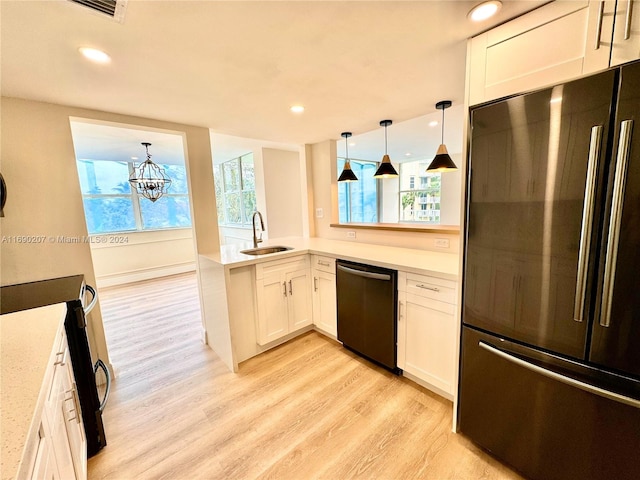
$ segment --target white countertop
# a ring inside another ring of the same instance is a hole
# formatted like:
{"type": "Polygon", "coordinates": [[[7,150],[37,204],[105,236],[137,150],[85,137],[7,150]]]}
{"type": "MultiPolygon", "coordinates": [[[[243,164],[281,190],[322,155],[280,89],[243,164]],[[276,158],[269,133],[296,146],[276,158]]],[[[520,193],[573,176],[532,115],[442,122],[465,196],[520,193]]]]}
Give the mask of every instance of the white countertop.
{"type": "Polygon", "coordinates": [[[1,467],[2,479],[15,477],[29,433],[33,428],[37,430],[40,419],[33,418],[36,410],[42,407],[46,394],[42,388],[48,368],[53,360],[55,342],[63,325],[63,320],[66,310],[66,305],[62,303],[0,316],[0,399],[1,413],[0,430],[2,434],[1,467]]]}
{"type": "Polygon", "coordinates": [[[232,268],[274,260],[307,253],[331,256],[332,257],[410,272],[437,276],[445,279],[458,280],[459,254],[405,248],[345,241],[315,238],[288,237],[268,240],[259,244],[259,247],[274,246],[278,245],[292,247],[292,250],[259,256],[248,255],[240,253],[241,250],[253,248],[251,243],[226,245],[222,246],[219,254],[202,255],[205,257],[228,268],[232,268]]]}

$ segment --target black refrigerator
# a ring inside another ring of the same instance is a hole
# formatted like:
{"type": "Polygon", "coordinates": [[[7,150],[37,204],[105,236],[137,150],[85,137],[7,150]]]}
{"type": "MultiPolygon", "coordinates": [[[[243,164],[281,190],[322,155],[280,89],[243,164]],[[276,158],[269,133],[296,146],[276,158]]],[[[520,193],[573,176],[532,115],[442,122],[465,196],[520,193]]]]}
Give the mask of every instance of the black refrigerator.
{"type": "Polygon", "coordinates": [[[461,356],[458,413],[459,431],[531,479],[640,479],[640,62],[560,85],[470,108],[471,129],[466,207],[461,356]]]}

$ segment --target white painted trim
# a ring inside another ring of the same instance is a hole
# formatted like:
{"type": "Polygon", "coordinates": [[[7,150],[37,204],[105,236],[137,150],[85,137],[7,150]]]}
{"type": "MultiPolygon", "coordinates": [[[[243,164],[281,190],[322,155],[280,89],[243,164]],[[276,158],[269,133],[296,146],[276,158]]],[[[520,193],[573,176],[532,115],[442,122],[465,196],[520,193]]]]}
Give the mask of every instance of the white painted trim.
{"type": "Polygon", "coordinates": [[[168,265],[157,267],[141,269],[100,276],[96,276],[97,288],[103,288],[130,283],[182,273],[188,272],[196,270],[195,262],[185,262],[176,264],[168,265]]]}

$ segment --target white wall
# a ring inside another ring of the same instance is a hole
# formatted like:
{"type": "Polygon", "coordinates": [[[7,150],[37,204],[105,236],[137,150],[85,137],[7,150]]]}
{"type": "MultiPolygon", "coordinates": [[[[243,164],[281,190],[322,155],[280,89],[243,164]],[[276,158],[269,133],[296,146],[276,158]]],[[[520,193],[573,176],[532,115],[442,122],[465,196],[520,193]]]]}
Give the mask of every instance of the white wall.
{"type": "MultiPolygon", "coordinates": [[[[395,246],[452,253],[458,253],[460,249],[460,235],[448,233],[411,231],[412,232],[369,229],[354,229],[330,227],[330,223],[338,224],[337,185],[337,164],[335,140],[329,140],[311,145],[308,149],[312,174],[313,187],[309,198],[313,200],[314,209],[322,208],[324,214],[323,218],[314,217],[315,236],[325,238],[395,246]],[[449,248],[435,247],[435,239],[449,239],[449,248]],[[355,240],[346,236],[348,231],[356,231],[356,236],[355,240]]],[[[455,224],[459,223],[459,209],[455,212],[457,216],[455,224]]]]}
{"type": "MultiPolygon", "coordinates": [[[[303,183],[306,176],[305,159],[300,152],[273,148],[264,148],[257,146],[259,141],[251,141],[254,145],[252,149],[254,164],[256,201],[256,208],[262,214],[265,226],[265,232],[262,237],[263,239],[293,236],[302,236],[304,232],[303,224],[309,213],[303,208],[307,203],[306,195],[302,196],[307,184],[303,183]]],[[[253,241],[253,232],[251,227],[246,228],[220,225],[219,228],[221,244],[245,243],[253,241]]]]}
{"type": "Polygon", "coordinates": [[[461,154],[451,154],[452,159],[458,168],[457,170],[450,172],[443,172],[441,175],[441,200],[440,223],[443,225],[460,225],[460,211],[462,203],[462,198],[464,189],[462,185],[462,176],[464,159],[461,154]]]}
{"type": "Polygon", "coordinates": [[[300,185],[301,183],[300,154],[295,152],[265,148],[262,151],[262,173],[265,192],[265,227],[270,238],[277,238],[291,236],[302,236],[302,202],[300,185]]]}
{"type": "MultiPolygon", "coordinates": [[[[199,253],[217,253],[219,248],[209,131],[204,128],[54,104],[2,97],[1,152],[0,167],[7,183],[9,195],[5,209],[5,217],[0,220],[1,236],[44,236],[44,243],[1,243],[0,248],[0,284],[5,285],[83,273],[88,284],[97,284],[88,242],[62,243],[55,240],[57,236],[85,238],[87,233],[69,118],[77,117],[139,126],[182,134],[191,196],[191,211],[194,224],[194,242],[199,253]]],[[[99,302],[88,318],[89,341],[94,355],[109,363],[99,302]]]]}
{"type": "Polygon", "coordinates": [[[196,270],[192,230],[188,228],[124,233],[102,236],[106,241],[91,243],[91,251],[96,279],[98,287],[106,287],[196,270]],[[118,241],[114,243],[107,241],[111,237],[115,237],[118,241]]]}

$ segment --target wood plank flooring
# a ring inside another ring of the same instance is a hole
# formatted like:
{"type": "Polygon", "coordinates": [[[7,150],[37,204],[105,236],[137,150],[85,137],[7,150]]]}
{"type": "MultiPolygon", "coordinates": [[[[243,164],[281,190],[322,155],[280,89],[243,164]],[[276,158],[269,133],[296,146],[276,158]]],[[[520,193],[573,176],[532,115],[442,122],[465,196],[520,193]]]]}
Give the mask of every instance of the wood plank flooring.
{"type": "Polygon", "coordinates": [[[342,348],[340,344],[313,331],[241,364],[239,374],[230,373],[211,349],[201,343],[199,307],[195,274],[186,274],[99,291],[110,356],[118,374],[104,416],[108,446],[89,461],[88,479],[333,479],[518,479],[522,478],[462,437],[451,432],[452,403],[401,377],[394,376],[342,348]]]}

